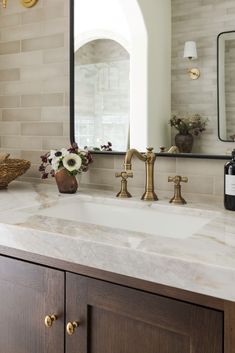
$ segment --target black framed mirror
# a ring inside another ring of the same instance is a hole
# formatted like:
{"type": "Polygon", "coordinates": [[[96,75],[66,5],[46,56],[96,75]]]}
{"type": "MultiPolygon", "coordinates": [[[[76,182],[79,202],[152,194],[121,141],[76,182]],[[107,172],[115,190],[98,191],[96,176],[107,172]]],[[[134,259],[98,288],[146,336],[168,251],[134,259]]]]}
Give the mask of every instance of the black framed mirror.
{"type": "Polygon", "coordinates": [[[220,140],[224,142],[235,142],[235,104],[234,106],[235,98],[235,87],[234,83],[235,77],[235,31],[227,31],[219,34],[217,40],[217,59],[218,63],[217,82],[218,119],[218,132],[220,140]]]}
{"type": "MultiPolygon", "coordinates": [[[[96,35],[92,34],[88,39],[83,34],[78,40],[78,34],[76,28],[77,24],[82,22],[81,17],[85,23],[86,16],[79,11],[79,6],[80,0],[70,0],[70,132],[71,142],[77,142],[81,148],[86,146],[91,149],[93,153],[106,155],[107,154],[125,154],[126,149],[130,147],[136,147],[134,143],[130,143],[131,136],[136,135],[136,140],[140,141],[140,136],[147,136],[145,124],[135,134],[132,127],[136,125],[131,123],[134,119],[129,114],[132,109],[130,101],[131,89],[133,82],[128,82],[130,68],[133,55],[128,49],[128,44],[116,36],[111,36],[110,33],[105,35],[99,31],[96,35]],[[96,102],[95,108],[98,110],[91,112],[91,102],[96,102]],[[120,77],[125,78],[120,84],[120,77]],[[113,143],[110,149],[108,142],[113,143]],[[81,14],[76,18],[77,13],[81,14]],[[127,103],[129,98],[129,107],[127,103]],[[117,133],[116,136],[111,133],[117,133]],[[114,107],[113,111],[109,110],[114,107]],[[94,137],[94,132],[97,133],[94,137]],[[107,99],[111,97],[110,101],[107,99]]],[[[163,145],[170,146],[174,144],[174,139],[170,142],[170,128],[168,123],[170,115],[170,111],[164,117],[164,126],[162,129],[163,121],[158,122],[161,129],[156,126],[153,127],[147,122],[150,132],[160,131],[157,142],[154,147],[157,155],[167,157],[199,158],[222,159],[229,159],[229,155],[223,153],[226,149],[221,141],[221,154],[213,154],[194,150],[193,153],[159,153],[159,146],[163,145]]],[[[140,151],[144,151],[147,145],[153,145],[152,140],[149,144],[148,138],[137,147],[140,151]]],[[[116,17],[118,12],[114,6],[116,17]]],[[[81,0],[84,6],[85,0],[81,0]]],[[[116,5],[119,0],[115,0],[116,5]]]]}

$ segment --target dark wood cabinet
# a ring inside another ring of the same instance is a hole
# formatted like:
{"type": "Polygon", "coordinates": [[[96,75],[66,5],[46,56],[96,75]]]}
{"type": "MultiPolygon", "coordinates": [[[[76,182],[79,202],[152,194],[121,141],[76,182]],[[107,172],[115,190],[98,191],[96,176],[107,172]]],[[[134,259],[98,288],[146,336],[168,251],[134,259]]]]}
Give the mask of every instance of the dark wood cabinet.
{"type": "Polygon", "coordinates": [[[54,270],[4,257],[0,257],[0,353],[64,353],[64,273],[61,271],[54,270]],[[46,327],[44,322],[45,316],[55,314],[59,317],[53,324],[51,328],[46,327]]]}
{"type": "Polygon", "coordinates": [[[66,352],[71,353],[175,353],[223,353],[223,316],[222,312],[205,308],[133,289],[72,274],[67,274],[66,303],[67,319],[72,322],[77,320],[80,324],[72,336],[67,338],[66,352]]]}
{"type": "MultiPolygon", "coordinates": [[[[59,270],[6,257],[0,256],[0,353],[178,353],[235,353],[235,307],[234,303],[183,291],[113,274],[105,274],[109,279],[100,278],[101,272],[94,270],[93,274],[98,276],[80,275],[73,265],[66,268],[66,263],[58,264],[59,270]],[[44,320],[47,315],[56,315],[57,319],[50,328],[46,327],[44,320]],[[67,333],[66,328],[68,324],[75,331],[67,333]]],[[[85,271],[81,266],[78,270],[85,271]]],[[[48,266],[52,264],[48,259],[48,266]]]]}

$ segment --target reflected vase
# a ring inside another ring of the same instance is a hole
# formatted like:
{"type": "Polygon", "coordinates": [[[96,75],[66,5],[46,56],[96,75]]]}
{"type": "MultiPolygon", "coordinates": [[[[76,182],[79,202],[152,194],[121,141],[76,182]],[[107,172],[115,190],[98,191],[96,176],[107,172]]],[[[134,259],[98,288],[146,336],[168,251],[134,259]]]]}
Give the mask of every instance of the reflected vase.
{"type": "Polygon", "coordinates": [[[55,178],[59,192],[62,193],[68,194],[72,194],[76,193],[79,185],[76,177],[69,174],[66,169],[63,169],[61,170],[55,174],[55,178]]]}
{"type": "Polygon", "coordinates": [[[181,154],[182,153],[191,153],[192,151],[194,139],[192,134],[183,135],[183,134],[178,133],[175,137],[175,144],[178,148],[181,154]]]}

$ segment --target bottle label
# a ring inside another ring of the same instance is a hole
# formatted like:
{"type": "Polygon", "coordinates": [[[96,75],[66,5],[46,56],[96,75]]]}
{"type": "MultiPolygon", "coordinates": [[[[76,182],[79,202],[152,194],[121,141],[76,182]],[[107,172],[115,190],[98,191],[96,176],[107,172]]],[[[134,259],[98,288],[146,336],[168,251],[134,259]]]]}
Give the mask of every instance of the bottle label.
{"type": "Polygon", "coordinates": [[[235,196],[235,175],[226,175],[225,184],[225,193],[226,195],[235,196]]]}

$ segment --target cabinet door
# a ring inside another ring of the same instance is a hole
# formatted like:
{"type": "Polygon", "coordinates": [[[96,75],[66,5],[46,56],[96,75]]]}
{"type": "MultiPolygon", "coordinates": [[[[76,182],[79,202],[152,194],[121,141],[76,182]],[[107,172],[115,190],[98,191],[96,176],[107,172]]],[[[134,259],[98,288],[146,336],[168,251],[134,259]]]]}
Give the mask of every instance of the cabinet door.
{"type": "Polygon", "coordinates": [[[4,257],[0,257],[0,353],[64,353],[64,273],[62,272],[31,264],[4,257]],[[46,327],[44,322],[46,315],[57,315],[58,319],[54,322],[50,328],[46,327]]]}
{"type": "Polygon", "coordinates": [[[66,343],[66,353],[223,353],[223,316],[221,312],[216,311],[167,298],[120,286],[67,273],[67,313],[67,321],[77,321],[81,323],[72,336],[67,336],[66,343]]]}

